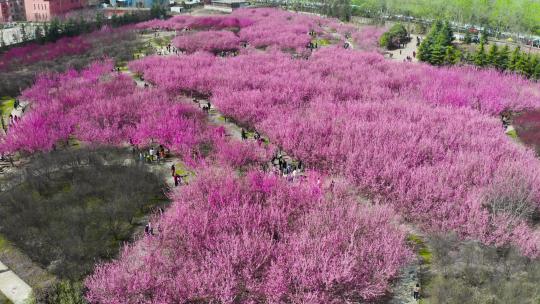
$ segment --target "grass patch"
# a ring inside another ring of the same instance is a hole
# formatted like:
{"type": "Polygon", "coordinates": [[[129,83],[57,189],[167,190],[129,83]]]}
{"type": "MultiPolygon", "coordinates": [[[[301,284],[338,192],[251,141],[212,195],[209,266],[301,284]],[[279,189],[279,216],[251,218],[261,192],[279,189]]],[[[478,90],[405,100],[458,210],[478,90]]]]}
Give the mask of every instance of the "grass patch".
{"type": "Polygon", "coordinates": [[[319,47],[320,46],[326,46],[331,45],[330,41],[326,39],[315,39],[314,38],[313,43],[317,43],[319,47]]]}
{"type": "Polygon", "coordinates": [[[219,116],[218,115],[217,120],[221,122],[226,122],[226,118],[223,116],[219,116]]]}
{"type": "Polygon", "coordinates": [[[14,98],[6,96],[0,98],[0,114],[4,117],[9,117],[9,116],[14,108],[14,106],[15,98],[14,98]]]}
{"type": "MultiPolygon", "coordinates": [[[[7,240],[1,235],[0,236],[0,251],[6,250],[8,248],[9,244],[7,240]]],[[[0,303],[2,303],[1,301],[0,303]]]]}
{"type": "Polygon", "coordinates": [[[193,171],[188,170],[184,164],[180,162],[181,163],[175,163],[175,172],[178,176],[182,177],[182,179],[190,177],[195,175],[193,171]]]}
{"type": "Polygon", "coordinates": [[[516,130],[512,130],[508,132],[505,133],[508,135],[508,136],[514,139],[517,139],[518,137],[517,131],[516,130]]]}
{"type": "Polygon", "coordinates": [[[427,246],[425,242],[420,236],[412,234],[408,235],[407,239],[415,248],[417,253],[422,259],[424,264],[431,264],[433,256],[432,252],[430,250],[427,246]]]}

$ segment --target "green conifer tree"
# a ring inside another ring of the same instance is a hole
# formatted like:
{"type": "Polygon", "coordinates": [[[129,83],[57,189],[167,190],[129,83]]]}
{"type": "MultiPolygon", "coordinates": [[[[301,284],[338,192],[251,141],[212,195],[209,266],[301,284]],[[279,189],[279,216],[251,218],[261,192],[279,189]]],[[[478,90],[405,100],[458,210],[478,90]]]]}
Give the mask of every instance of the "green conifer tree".
{"type": "Polygon", "coordinates": [[[476,53],[474,60],[474,64],[480,67],[485,67],[487,63],[487,57],[485,51],[485,47],[484,43],[480,43],[480,45],[478,50],[476,53]]]}
{"type": "Polygon", "coordinates": [[[528,69],[529,71],[528,65],[529,67],[529,56],[525,55],[526,54],[521,54],[517,62],[516,62],[514,71],[517,73],[527,77],[529,76],[528,69]]]}
{"type": "Polygon", "coordinates": [[[39,25],[37,25],[34,30],[34,36],[35,40],[39,43],[43,43],[44,41],[44,37],[43,28],[39,25]]]}
{"type": "Polygon", "coordinates": [[[532,74],[532,78],[536,80],[540,80],[540,60],[538,60],[538,62],[535,67],[532,74]]]}
{"type": "Polygon", "coordinates": [[[528,77],[533,78],[534,78],[535,69],[539,62],[539,60],[538,56],[534,55],[530,55],[529,58],[529,60],[527,68],[527,73],[528,77]]]}
{"type": "Polygon", "coordinates": [[[472,35],[469,29],[467,29],[464,37],[464,43],[467,44],[471,44],[472,42],[472,35]]]}
{"type": "Polygon", "coordinates": [[[20,26],[21,40],[23,42],[25,42],[29,40],[29,38],[26,30],[26,26],[23,22],[20,26]]]}
{"type": "Polygon", "coordinates": [[[498,57],[497,55],[496,65],[495,63],[496,68],[502,71],[507,70],[508,68],[510,56],[510,51],[508,45],[505,45],[499,52],[498,57]]]}
{"type": "Polygon", "coordinates": [[[499,55],[498,48],[496,44],[492,44],[490,48],[486,57],[486,61],[487,65],[492,66],[497,66],[497,60],[499,55]]]}
{"type": "Polygon", "coordinates": [[[0,29],[0,48],[2,48],[6,46],[6,44],[4,38],[4,33],[2,29],[0,29]]]}
{"type": "Polygon", "coordinates": [[[518,47],[514,49],[509,59],[507,69],[512,71],[516,71],[516,65],[520,59],[521,55],[520,47],[518,47]]]}
{"type": "Polygon", "coordinates": [[[433,65],[443,65],[445,61],[444,58],[445,60],[446,47],[443,46],[439,44],[434,44],[431,50],[430,58],[429,62],[433,65]]]}

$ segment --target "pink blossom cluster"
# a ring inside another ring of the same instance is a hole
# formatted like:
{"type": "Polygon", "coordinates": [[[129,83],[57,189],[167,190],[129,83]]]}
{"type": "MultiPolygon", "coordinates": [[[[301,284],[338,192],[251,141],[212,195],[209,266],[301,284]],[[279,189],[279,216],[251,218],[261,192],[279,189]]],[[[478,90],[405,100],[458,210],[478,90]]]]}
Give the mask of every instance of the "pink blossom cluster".
{"type": "Polygon", "coordinates": [[[156,236],[147,235],[134,244],[126,247],[118,260],[98,266],[94,274],[85,281],[89,290],[87,297],[91,303],[182,303],[198,301],[208,303],[320,303],[355,302],[374,299],[386,293],[389,279],[395,276],[400,267],[410,256],[410,252],[404,245],[404,233],[393,225],[393,214],[388,208],[363,206],[352,200],[332,200],[324,197],[320,186],[313,177],[297,183],[289,183],[277,176],[251,171],[243,177],[239,177],[227,168],[203,170],[194,182],[181,188],[173,197],[174,203],[155,225],[156,236]]]}
{"type": "Polygon", "coordinates": [[[349,36],[354,33],[357,32],[357,28],[353,25],[341,22],[341,21],[337,19],[333,19],[321,18],[321,24],[322,24],[332,32],[335,32],[340,34],[341,35],[345,36],[349,36]]]}
{"type": "Polygon", "coordinates": [[[371,51],[377,50],[379,46],[379,42],[380,38],[386,30],[384,27],[367,26],[362,28],[353,34],[352,33],[352,37],[357,47],[364,50],[371,51]]]}
{"type": "Polygon", "coordinates": [[[35,85],[23,93],[23,98],[31,102],[31,108],[14,127],[10,129],[5,137],[0,139],[0,150],[4,152],[23,151],[33,152],[51,150],[60,141],[66,140],[72,135],[78,139],[93,144],[120,145],[129,141],[142,146],[157,142],[166,146],[174,151],[185,152],[190,150],[208,137],[203,114],[188,104],[175,102],[165,93],[159,90],[145,90],[136,87],[135,82],[128,76],[112,73],[112,62],[96,64],[81,72],[69,71],[63,74],[44,75],[37,80],[35,85]]]}
{"type": "Polygon", "coordinates": [[[240,46],[240,40],[233,32],[227,31],[200,31],[202,32],[191,33],[187,33],[178,36],[173,39],[172,44],[179,49],[186,52],[191,53],[198,51],[205,51],[215,53],[222,51],[228,51],[237,50],[240,46]]]}
{"type": "Polygon", "coordinates": [[[520,247],[525,254],[537,257],[540,253],[540,234],[523,219],[511,217],[512,211],[492,213],[485,195],[496,183],[515,184],[516,172],[520,172],[519,184],[527,185],[525,192],[534,210],[540,207],[540,166],[530,150],[514,145],[503,133],[498,120],[482,113],[494,114],[506,109],[518,110],[540,105],[538,86],[515,76],[467,68],[438,69],[424,65],[407,65],[386,61],[380,55],[328,48],[317,52],[307,60],[294,60],[281,52],[255,53],[224,59],[202,54],[169,59],[151,57],[131,64],[132,68],[145,74],[146,78],[168,91],[193,90],[212,95],[212,102],[224,113],[243,123],[264,131],[272,140],[304,161],[311,167],[333,175],[341,175],[376,201],[392,205],[408,219],[421,225],[429,231],[457,231],[463,236],[482,240],[487,243],[500,245],[511,243],[520,247]]]}
{"type": "MultiPolygon", "coordinates": [[[[413,65],[387,61],[379,54],[358,52],[336,48],[325,48],[313,53],[309,61],[294,60],[285,54],[277,52],[263,53],[249,53],[236,59],[224,61],[235,66],[229,67],[225,64],[215,65],[221,61],[212,56],[200,54],[195,56],[166,59],[151,57],[145,60],[133,62],[130,68],[147,74],[147,78],[169,89],[186,88],[206,92],[214,85],[225,86],[221,83],[225,79],[234,79],[241,80],[231,86],[235,88],[250,87],[252,82],[269,81],[270,90],[277,90],[276,86],[287,82],[296,95],[303,94],[307,98],[330,95],[339,100],[351,100],[364,99],[385,101],[394,98],[415,100],[430,104],[472,108],[487,114],[498,114],[505,110],[518,111],[540,107],[540,88],[537,83],[531,82],[516,75],[502,74],[493,70],[482,70],[472,67],[462,67],[440,68],[422,64],[413,65]],[[154,64],[161,68],[153,68],[154,64]],[[210,84],[209,79],[215,81],[210,84]]],[[[265,112],[263,108],[259,112],[265,112]]]]}
{"type": "Polygon", "coordinates": [[[20,64],[26,64],[50,60],[54,60],[60,57],[79,54],[86,52],[91,46],[90,44],[80,37],[64,37],[53,43],[42,44],[33,43],[20,47],[15,47],[10,49],[5,53],[0,56],[0,71],[6,71],[11,67],[20,64]]]}
{"type": "Polygon", "coordinates": [[[311,40],[309,31],[322,32],[319,23],[320,18],[312,16],[297,14],[275,9],[242,9],[234,11],[232,15],[253,20],[255,24],[241,29],[239,33],[240,39],[257,48],[264,48],[270,46],[277,46],[282,49],[294,50],[305,47],[311,40]]]}
{"type": "Polygon", "coordinates": [[[196,17],[185,15],[176,16],[166,20],[160,20],[156,19],[140,23],[136,25],[136,28],[141,29],[154,29],[177,30],[191,29],[198,30],[209,30],[232,29],[240,29],[250,25],[254,22],[247,18],[240,18],[233,16],[214,16],[196,17]]]}

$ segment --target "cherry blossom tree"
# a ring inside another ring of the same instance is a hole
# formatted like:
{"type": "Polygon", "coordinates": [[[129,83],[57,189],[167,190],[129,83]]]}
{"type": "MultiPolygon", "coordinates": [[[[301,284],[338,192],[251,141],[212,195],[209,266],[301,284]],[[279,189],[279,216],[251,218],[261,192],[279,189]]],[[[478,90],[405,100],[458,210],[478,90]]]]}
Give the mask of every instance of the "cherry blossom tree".
{"type": "Polygon", "coordinates": [[[240,39],[233,33],[229,31],[203,31],[198,33],[180,35],[173,39],[172,44],[179,49],[186,52],[191,53],[198,51],[205,51],[215,53],[223,51],[230,51],[237,50],[240,46],[240,39]]]}

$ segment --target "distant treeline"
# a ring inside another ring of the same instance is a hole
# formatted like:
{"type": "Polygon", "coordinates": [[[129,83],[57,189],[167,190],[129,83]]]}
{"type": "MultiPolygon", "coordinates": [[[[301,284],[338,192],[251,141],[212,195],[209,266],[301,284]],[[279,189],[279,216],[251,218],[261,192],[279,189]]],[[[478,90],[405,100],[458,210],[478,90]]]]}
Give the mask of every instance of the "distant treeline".
{"type": "Polygon", "coordinates": [[[484,0],[455,0],[451,1],[443,0],[352,0],[352,4],[356,6],[354,12],[355,13],[371,17],[378,17],[386,15],[403,15],[426,19],[439,19],[439,18],[451,20],[464,24],[485,26],[501,32],[507,31],[512,32],[526,32],[540,35],[540,1],[536,0],[492,0],[488,1],[484,0]]]}

